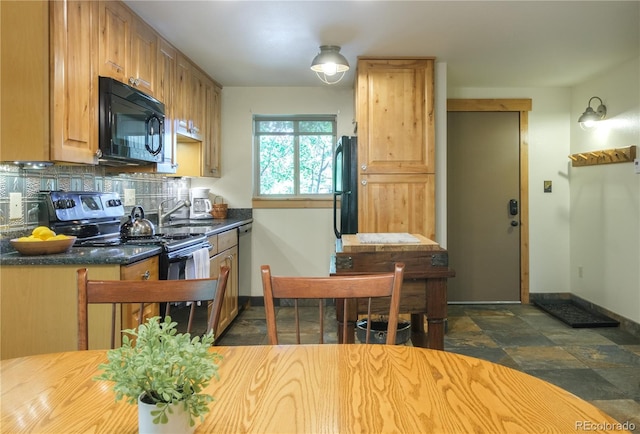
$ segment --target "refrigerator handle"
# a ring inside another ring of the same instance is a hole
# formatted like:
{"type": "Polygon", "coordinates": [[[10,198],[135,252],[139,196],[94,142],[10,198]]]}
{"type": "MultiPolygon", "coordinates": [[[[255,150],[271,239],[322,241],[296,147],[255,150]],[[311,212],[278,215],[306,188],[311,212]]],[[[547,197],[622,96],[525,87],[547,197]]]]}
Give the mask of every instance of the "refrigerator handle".
{"type": "Polygon", "coordinates": [[[338,229],[337,226],[337,197],[343,194],[341,193],[334,192],[333,197],[333,218],[334,232],[337,238],[340,239],[342,234],[341,233],[338,229]]]}
{"type": "MultiPolygon", "coordinates": [[[[338,177],[342,175],[338,173],[338,156],[343,153],[343,144],[339,143],[334,153],[333,168],[333,186],[334,190],[333,197],[333,216],[334,232],[337,238],[340,239],[342,234],[338,229],[337,217],[337,198],[342,195],[342,191],[338,191],[337,187],[338,177]]],[[[341,179],[341,188],[345,188],[342,184],[345,180],[341,179]]]]}

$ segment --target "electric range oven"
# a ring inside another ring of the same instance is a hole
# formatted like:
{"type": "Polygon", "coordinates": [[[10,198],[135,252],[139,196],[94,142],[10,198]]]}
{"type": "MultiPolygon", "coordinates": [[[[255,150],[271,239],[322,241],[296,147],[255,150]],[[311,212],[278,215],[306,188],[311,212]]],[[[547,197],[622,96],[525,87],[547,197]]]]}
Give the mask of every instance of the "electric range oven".
{"type": "Polygon", "coordinates": [[[185,269],[188,260],[192,258],[195,251],[203,248],[212,249],[204,233],[185,232],[185,229],[166,229],[165,233],[159,233],[151,237],[122,239],[120,233],[120,225],[125,211],[118,193],[46,191],[41,193],[41,203],[39,209],[39,224],[47,226],[57,233],[76,236],[76,247],[111,247],[121,245],[156,245],[161,247],[159,262],[159,276],[161,280],[178,280],[185,279],[185,269]]]}

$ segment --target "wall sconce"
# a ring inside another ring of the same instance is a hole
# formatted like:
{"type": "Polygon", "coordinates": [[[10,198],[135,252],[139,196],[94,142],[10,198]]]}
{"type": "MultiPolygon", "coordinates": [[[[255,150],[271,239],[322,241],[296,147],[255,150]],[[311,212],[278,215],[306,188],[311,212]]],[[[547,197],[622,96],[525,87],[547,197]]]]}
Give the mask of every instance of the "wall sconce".
{"type": "Polygon", "coordinates": [[[324,45],[320,47],[320,53],[312,60],[311,68],[316,74],[320,80],[327,84],[335,84],[339,82],[350,68],[347,60],[344,56],[340,54],[340,46],[324,45]]]}
{"type": "Polygon", "coordinates": [[[578,121],[580,125],[583,130],[588,130],[594,127],[597,122],[605,118],[607,111],[606,107],[600,98],[596,96],[590,98],[588,106],[584,113],[579,117],[578,121]],[[595,99],[599,100],[600,104],[595,111],[591,106],[591,102],[595,99]]]}

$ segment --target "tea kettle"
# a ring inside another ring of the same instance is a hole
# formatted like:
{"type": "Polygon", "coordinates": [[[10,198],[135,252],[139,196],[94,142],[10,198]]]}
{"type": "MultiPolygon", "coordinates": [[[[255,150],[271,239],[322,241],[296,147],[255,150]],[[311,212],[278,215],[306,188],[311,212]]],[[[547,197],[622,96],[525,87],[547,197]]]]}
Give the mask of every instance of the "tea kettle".
{"type": "Polygon", "coordinates": [[[153,237],[155,234],[155,228],[152,222],[144,218],[144,209],[140,206],[136,206],[132,209],[131,213],[126,222],[123,223],[120,228],[120,235],[122,240],[153,237]]]}

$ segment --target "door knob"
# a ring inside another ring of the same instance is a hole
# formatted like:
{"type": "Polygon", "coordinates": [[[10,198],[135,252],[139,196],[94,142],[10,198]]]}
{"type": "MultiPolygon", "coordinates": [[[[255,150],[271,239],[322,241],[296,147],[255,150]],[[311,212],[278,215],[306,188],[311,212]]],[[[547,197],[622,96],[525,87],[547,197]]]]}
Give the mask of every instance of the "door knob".
{"type": "Polygon", "coordinates": [[[515,227],[518,226],[518,222],[514,220],[513,220],[510,222],[511,226],[515,227]]]}

